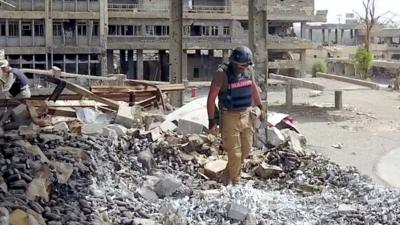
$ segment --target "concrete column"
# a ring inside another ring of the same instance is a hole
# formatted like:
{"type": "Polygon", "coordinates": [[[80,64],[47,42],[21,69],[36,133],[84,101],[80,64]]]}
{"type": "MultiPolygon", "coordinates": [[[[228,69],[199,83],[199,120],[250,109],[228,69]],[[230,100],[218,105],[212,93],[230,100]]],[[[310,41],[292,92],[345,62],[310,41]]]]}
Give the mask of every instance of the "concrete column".
{"type": "Polygon", "coordinates": [[[309,32],[309,38],[311,42],[313,39],[313,35],[312,31],[313,31],[310,27],[309,32]]]}
{"type": "Polygon", "coordinates": [[[301,32],[300,37],[303,38],[304,38],[306,34],[305,31],[305,27],[306,25],[303,21],[301,24],[301,32]]]}
{"type": "Polygon", "coordinates": [[[91,75],[91,65],[90,67],[91,63],[91,54],[88,54],[88,75],[91,75]]]}
{"type": "Polygon", "coordinates": [[[32,46],[35,46],[35,28],[34,30],[35,26],[34,20],[33,19],[31,24],[32,28],[32,36],[31,34],[32,38],[32,46]]]}
{"type": "Polygon", "coordinates": [[[133,50],[128,50],[128,65],[127,78],[132,79],[134,78],[134,65],[133,54],[133,50]]]}
{"type": "MultiPolygon", "coordinates": [[[[65,64],[66,60],[66,56],[67,55],[63,54],[63,71],[66,71],[66,62],[65,64]]],[[[52,59],[52,64],[54,62],[52,59]]]]}
{"type": "Polygon", "coordinates": [[[21,46],[22,42],[22,22],[23,21],[19,20],[19,29],[18,27],[19,33],[18,32],[19,35],[19,46],[21,46]]]}
{"type": "MultiPolygon", "coordinates": [[[[183,32],[182,33],[183,21],[183,0],[170,0],[170,45],[169,43],[170,48],[169,53],[170,51],[170,83],[182,83],[183,81],[182,72],[183,68],[182,64],[183,54],[183,42],[182,38],[183,32]]],[[[175,106],[182,106],[183,102],[183,92],[176,92],[171,94],[171,104],[175,106]]]]}
{"type": "Polygon", "coordinates": [[[335,29],[335,43],[338,44],[338,29],[335,29]]]}
{"type": "Polygon", "coordinates": [[[136,56],[137,61],[136,70],[136,79],[141,80],[145,79],[144,78],[144,66],[143,53],[143,49],[137,49],[136,52],[137,55],[136,56]]]}
{"type": "Polygon", "coordinates": [[[264,78],[264,85],[262,85],[262,90],[266,91],[268,75],[268,52],[266,43],[267,43],[268,24],[267,19],[267,14],[264,9],[266,2],[263,0],[249,0],[249,43],[254,55],[255,67],[257,74],[264,78]]]}
{"type": "Polygon", "coordinates": [[[330,45],[331,31],[331,29],[328,29],[328,45],[330,45]]]}
{"type": "Polygon", "coordinates": [[[187,81],[188,81],[188,62],[187,51],[185,50],[183,51],[182,60],[182,67],[183,65],[182,72],[182,79],[184,83],[187,81]]]}
{"type": "Polygon", "coordinates": [[[79,58],[78,54],[76,54],[75,59],[75,73],[78,74],[79,68],[79,58]]]}
{"type": "Polygon", "coordinates": [[[100,64],[101,70],[101,75],[106,75],[108,71],[107,70],[107,51],[106,53],[107,47],[108,26],[108,0],[99,0],[100,18],[99,25],[100,45],[101,52],[99,55],[100,64]]]}
{"type": "Polygon", "coordinates": [[[340,40],[340,44],[343,44],[344,32],[345,32],[344,29],[341,29],[340,40]]]}
{"type": "Polygon", "coordinates": [[[325,44],[326,40],[325,29],[322,29],[322,43],[325,44]]]}
{"type": "Polygon", "coordinates": [[[223,61],[224,63],[228,63],[229,61],[229,56],[230,58],[229,51],[228,49],[223,49],[223,61]]]}
{"type": "Polygon", "coordinates": [[[126,51],[124,50],[120,50],[120,73],[125,74],[126,74],[126,51]]]}
{"type": "MultiPolygon", "coordinates": [[[[5,21],[5,28],[6,36],[9,36],[9,21],[7,18],[5,21]]],[[[6,44],[7,47],[7,39],[9,38],[5,38],[6,44]]]]}
{"type": "Polygon", "coordinates": [[[108,49],[107,52],[107,73],[109,74],[113,74],[114,72],[114,58],[113,51],[112,49],[108,49]]]}
{"type": "Polygon", "coordinates": [[[301,67],[300,73],[300,77],[304,77],[306,73],[306,50],[302,50],[302,52],[300,54],[300,61],[301,65],[300,69],[301,67]]]}

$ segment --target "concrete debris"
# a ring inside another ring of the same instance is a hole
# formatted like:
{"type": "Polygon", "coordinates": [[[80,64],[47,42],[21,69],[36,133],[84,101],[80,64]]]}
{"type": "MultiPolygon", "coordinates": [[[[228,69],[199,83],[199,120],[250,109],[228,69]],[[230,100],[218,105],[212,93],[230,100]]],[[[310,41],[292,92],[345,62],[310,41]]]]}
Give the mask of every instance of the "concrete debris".
{"type": "Polygon", "coordinates": [[[260,177],[262,178],[269,179],[277,177],[283,170],[278,166],[270,165],[263,163],[260,165],[259,165],[255,171],[255,174],[260,177]]]}
{"type": "Polygon", "coordinates": [[[53,129],[56,131],[67,132],[71,131],[70,130],[66,122],[62,122],[55,124],[53,129]]]}
{"type": "Polygon", "coordinates": [[[154,192],[160,197],[165,197],[170,196],[176,192],[181,186],[181,183],[174,178],[170,177],[163,177],[155,184],[154,188],[154,192]]]}
{"type": "Polygon", "coordinates": [[[205,175],[211,178],[215,179],[219,178],[225,169],[227,164],[227,161],[223,160],[217,160],[209,162],[204,166],[205,174],[205,175]]]}
{"type": "Polygon", "coordinates": [[[204,126],[201,124],[194,121],[187,120],[183,119],[180,119],[178,122],[178,128],[177,132],[180,134],[188,135],[189,134],[201,134],[203,131],[204,126]]]}
{"type": "Polygon", "coordinates": [[[134,117],[135,109],[134,107],[131,107],[127,104],[120,104],[115,121],[118,124],[120,124],[128,128],[132,128],[136,126],[135,125],[136,122],[134,117]]]}
{"type": "Polygon", "coordinates": [[[11,115],[15,122],[19,123],[20,124],[26,124],[30,122],[30,115],[25,104],[20,104],[19,106],[15,107],[12,111],[11,115]]]}
{"type": "Polygon", "coordinates": [[[268,127],[267,133],[267,137],[268,143],[272,145],[273,146],[278,146],[282,145],[285,141],[285,137],[282,134],[280,130],[275,127],[268,127]]]}
{"type": "MultiPolygon", "coordinates": [[[[221,138],[217,135],[205,135],[203,129],[206,125],[202,114],[193,113],[187,108],[165,119],[156,115],[148,115],[125,104],[121,104],[105,117],[88,123],[77,120],[50,124],[51,129],[37,129],[32,133],[29,125],[32,120],[22,120],[25,124],[16,131],[6,127],[4,136],[0,136],[0,225],[6,224],[73,225],[118,225],[141,224],[185,225],[190,224],[206,225],[255,224],[394,224],[400,220],[400,190],[375,185],[353,168],[344,169],[313,152],[305,150],[305,138],[295,130],[278,128],[286,114],[279,114],[271,118],[268,137],[266,133],[266,123],[258,125],[261,149],[255,149],[245,161],[240,185],[224,187],[218,180],[227,165],[227,155],[220,150],[221,138]],[[274,148],[267,148],[267,139],[274,148]],[[115,121],[108,120],[117,113],[115,121]],[[177,126],[171,121],[178,122],[177,126]]],[[[22,118],[24,106],[19,106],[16,118],[22,118]]]]}
{"type": "Polygon", "coordinates": [[[161,125],[159,126],[162,132],[166,133],[176,131],[177,127],[178,128],[174,123],[169,121],[164,121],[166,122],[161,123],[161,125]]]}
{"type": "Polygon", "coordinates": [[[244,221],[248,215],[250,211],[249,209],[241,205],[239,205],[234,203],[230,205],[229,206],[228,213],[228,217],[234,220],[240,221],[244,221]]]}
{"type": "Polygon", "coordinates": [[[332,147],[338,149],[342,149],[344,147],[342,143],[340,143],[332,145],[332,147]]]}

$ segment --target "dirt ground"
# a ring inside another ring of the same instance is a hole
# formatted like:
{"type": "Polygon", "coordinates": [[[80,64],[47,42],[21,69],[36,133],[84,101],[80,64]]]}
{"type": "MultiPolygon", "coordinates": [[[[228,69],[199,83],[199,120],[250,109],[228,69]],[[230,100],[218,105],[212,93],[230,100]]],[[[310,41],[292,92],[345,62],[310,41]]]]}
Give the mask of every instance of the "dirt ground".
{"type": "MultiPolygon", "coordinates": [[[[284,105],[285,101],[285,94],[284,87],[277,87],[269,88],[268,97],[269,106],[270,110],[280,112],[287,113],[293,116],[297,122],[296,124],[307,139],[308,148],[321,153],[335,162],[343,166],[354,166],[359,169],[362,173],[370,176],[376,182],[380,184],[387,184],[377,174],[375,169],[377,164],[384,155],[395,149],[400,147],[400,92],[394,92],[387,89],[379,90],[368,90],[348,91],[343,93],[343,100],[344,110],[336,110],[334,107],[334,92],[322,92],[316,96],[317,92],[307,89],[294,89],[294,106],[291,111],[287,111],[284,105]]],[[[208,91],[206,87],[198,90],[197,94],[201,96],[206,96],[208,91]]],[[[190,93],[188,91],[186,101],[190,100],[190,93]]]]}
{"type": "Polygon", "coordinates": [[[343,93],[343,98],[344,110],[334,110],[334,92],[322,92],[319,96],[315,96],[317,92],[304,89],[296,89],[294,92],[294,102],[295,106],[290,112],[280,105],[284,104],[285,100],[285,94],[283,88],[275,88],[269,91],[268,97],[271,110],[290,113],[297,121],[297,125],[305,136],[307,138],[309,149],[319,152],[328,157],[335,162],[343,166],[355,166],[364,174],[371,176],[376,183],[386,184],[376,173],[376,165],[382,156],[394,149],[399,148],[400,140],[400,93],[387,90],[373,90],[351,91],[343,93]]]}

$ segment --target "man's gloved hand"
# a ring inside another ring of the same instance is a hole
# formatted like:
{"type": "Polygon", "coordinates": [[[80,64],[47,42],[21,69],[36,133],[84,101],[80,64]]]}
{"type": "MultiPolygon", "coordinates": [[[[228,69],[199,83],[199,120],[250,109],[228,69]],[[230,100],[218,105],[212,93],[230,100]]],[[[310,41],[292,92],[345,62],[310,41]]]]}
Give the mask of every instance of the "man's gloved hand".
{"type": "Polygon", "coordinates": [[[209,127],[208,125],[209,130],[211,130],[217,127],[217,121],[214,117],[213,119],[209,119],[209,127]]]}

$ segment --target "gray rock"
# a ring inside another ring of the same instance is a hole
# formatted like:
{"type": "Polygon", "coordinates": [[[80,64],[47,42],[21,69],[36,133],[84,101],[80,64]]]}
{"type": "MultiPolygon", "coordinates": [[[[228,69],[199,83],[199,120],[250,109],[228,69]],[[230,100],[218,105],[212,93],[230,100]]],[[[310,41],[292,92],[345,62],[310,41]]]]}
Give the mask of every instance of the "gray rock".
{"type": "Polygon", "coordinates": [[[3,207],[0,207],[0,225],[8,225],[9,223],[9,213],[7,209],[3,207]]]}
{"type": "Polygon", "coordinates": [[[233,203],[234,204],[230,204],[228,211],[228,217],[235,220],[240,221],[244,221],[249,214],[250,210],[244,206],[233,203]]]}
{"type": "Polygon", "coordinates": [[[170,177],[166,177],[162,178],[155,184],[154,189],[155,193],[160,197],[165,197],[170,196],[176,192],[180,187],[181,189],[182,184],[174,178],[170,177]]]}
{"type": "Polygon", "coordinates": [[[155,165],[155,161],[153,155],[150,151],[151,150],[147,150],[140,152],[138,155],[138,162],[140,162],[147,171],[150,172],[150,171],[155,165]]]}
{"type": "Polygon", "coordinates": [[[156,193],[153,191],[147,188],[140,188],[138,191],[139,195],[143,197],[145,199],[149,201],[154,201],[159,199],[156,193]]]}

